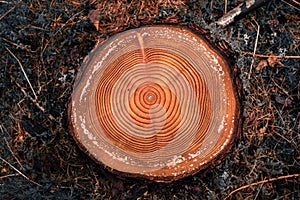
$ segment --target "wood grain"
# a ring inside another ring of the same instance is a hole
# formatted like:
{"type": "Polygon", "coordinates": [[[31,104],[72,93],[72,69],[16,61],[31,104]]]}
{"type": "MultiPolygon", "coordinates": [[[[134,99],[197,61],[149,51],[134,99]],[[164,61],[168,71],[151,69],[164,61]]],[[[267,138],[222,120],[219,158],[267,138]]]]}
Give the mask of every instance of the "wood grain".
{"type": "Polygon", "coordinates": [[[232,141],[235,134],[239,107],[234,86],[227,62],[201,38],[186,29],[168,26],[155,26],[134,29],[117,34],[95,48],[85,60],[76,79],[69,107],[70,123],[71,131],[77,142],[92,158],[113,170],[126,175],[144,177],[158,181],[172,181],[196,173],[214,159],[224,152],[232,141]]]}

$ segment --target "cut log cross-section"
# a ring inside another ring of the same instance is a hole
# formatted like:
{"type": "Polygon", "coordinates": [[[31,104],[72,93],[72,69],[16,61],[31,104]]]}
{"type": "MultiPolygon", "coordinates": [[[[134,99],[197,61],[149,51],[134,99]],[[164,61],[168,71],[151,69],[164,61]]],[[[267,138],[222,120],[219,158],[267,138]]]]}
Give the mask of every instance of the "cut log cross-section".
{"type": "Polygon", "coordinates": [[[239,116],[239,106],[235,89],[227,62],[205,40],[186,29],[168,26],[154,26],[129,30],[115,35],[96,47],[86,58],[77,76],[69,107],[70,124],[71,132],[79,145],[95,160],[116,172],[126,175],[146,178],[158,181],[172,181],[195,173],[207,166],[211,161],[219,157],[230,146],[236,133],[236,127],[239,116]]]}

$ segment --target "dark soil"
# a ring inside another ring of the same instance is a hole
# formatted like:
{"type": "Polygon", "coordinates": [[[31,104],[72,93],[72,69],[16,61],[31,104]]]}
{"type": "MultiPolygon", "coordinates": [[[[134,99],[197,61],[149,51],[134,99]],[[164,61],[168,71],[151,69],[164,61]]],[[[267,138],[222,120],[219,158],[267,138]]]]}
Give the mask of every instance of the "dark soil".
{"type": "MultiPolygon", "coordinates": [[[[300,199],[300,58],[300,10],[282,1],[271,1],[263,7],[255,10],[240,20],[223,29],[209,24],[220,18],[224,12],[224,1],[192,0],[144,1],[132,0],[101,1],[57,0],[48,1],[38,0],[0,1],[0,159],[0,199],[225,199],[300,199]],[[243,86],[243,128],[240,138],[236,140],[233,148],[223,161],[193,176],[168,184],[119,177],[93,162],[85,153],[80,150],[68,132],[67,102],[70,96],[75,75],[85,57],[96,43],[118,32],[143,25],[159,23],[182,24],[191,27],[201,27],[210,31],[212,40],[216,42],[225,41],[233,50],[243,86]],[[296,56],[293,58],[277,58],[254,57],[248,54],[253,52],[259,25],[259,32],[256,53],[264,55],[277,55],[296,56]]],[[[228,11],[243,1],[228,0],[228,11]]]]}

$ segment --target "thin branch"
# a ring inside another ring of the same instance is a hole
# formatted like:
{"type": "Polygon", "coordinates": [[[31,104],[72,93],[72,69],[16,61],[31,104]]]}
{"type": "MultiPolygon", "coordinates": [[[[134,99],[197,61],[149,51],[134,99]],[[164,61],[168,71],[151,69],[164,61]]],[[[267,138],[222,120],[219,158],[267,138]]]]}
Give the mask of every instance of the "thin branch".
{"type": "Polygon", "coordinates": [[[6,12],[0,17],[0,21],[13,10],[17,7],[15,6],[14,6],[6,12]]]}
{"type": "Polygon", "coordinates": [[[299,2],[296,0],[291,0],[292,2],[299,6],[300,6],[300,2],[299,2]]]}
{"type": "Polygon", "coordinates": [[[292,3],[290,3],[284,0],[281,1],[287,4],[297,10],[300,11],[300,2],[297,2],[297,0],[293,0],[289,1],[292,3]]]}
{"type": "MultiPolygon", "coordinates": [[[[257,32],[255,42],[253,53],[253,55],[255,55],[257,48],[258,40],[260,31],[260,27],[256,20],[254,19],[253,19],[257,26],[257,32]]],[[[248,77],[249,80],[252,72],[252,70],[254,63],[254,58],[253,56],[251,63],[249,72],[248,77]]]]}
{"type": "Polygon", "coordinates": [[[11,4],[13,4],[11,2],[3,1],[1,0],[0,3],[11,4]]]}
{"type": "Polygon", "coordinates": [[[300,59],[300,55],[296,56],[287,56],[271,55],[255,54],[251,52],[249,52],[241,51],[242,54],[246,55],[250,55],[254,57],[267,58],[271,58],[269,57],[276,58],[280,58],[295,59],[300,59]]]}
{"type": "Polygon", "coordinates": [[[20,165],[21,169],[24,169],[23,165],[22,165],[13,152],[10,146],[9,145],[9,144],[5,137],[4,138],[4,139],[9,150],[19,165],[20,165]]]}
{"type": "Polygon", "coordinates": [[[36,100],[37,100],[37,96],[32,86],[31,82],[30,82],[26,73],[21,63],[17,57],[6,47],[5,47],[10,54],[15,58],[19,65],[25,77],[25,78],[27,81],[33,93],[36,100]]]}
{"type": "Polygon", "coordinates": [[[278,89],[279,89],[290,98],[292,99],[291,95],[287,92],[289,91],[287,91],[282,87],[276,83],[276,82],[272,77],[271,80],[278,89]]]}
{"type": "Polygon", "coordinates": [[[1,124],[0,125],[0,129],[2,134],[6,133],[4,131],[5,127],[1,124]]]}
{"type": "Polygon", "coordinates": [[[227,13],[216,22],[217,25],[224,27],[235,21],[237,18],[247,14],[253,10],[263,5],[269,1],[271,0],[247,0],[247,1],[239,5],[238,6],[227,13]]]}
{"type": "MultiPolygon", "coordinates": [[[[41,105],[40,105],[38,101],[26,93],[26,92],[16,81],[16,84],[21,90],[24,95],[24,96],[29,97],[29,98],[41,111],[45,113],[46,112],[45,108],[41,105]]],[[[54,117],[50,114],[48,116],[50,120],[56,121],[54,117]]]]}
{"type": "Polygon", "coordinates": [[[38,183],[30,179],[16,168],[11,164],[7,161],[1,157],[0,156],[0,160],[8,165],[19,174],[25,178],[25,179],[34,184],[39,186],[43,186],[38,183]]]}
{"type": "Polygon", "coordinates": [[[300,174],[293,174],[289,175],[281,176],[280,177],[268,179],[269,180],[264,180],[253,183],[246,185],[240,187],[234,190],[227,195],[224,199],[225,200],[227,199],[235,193],[239,191],[247,188],[253,186],[259,185],[265,183],[273,182],[279,180],[290,178],[296,177],[300,177],[300,174]]]}
{"type": "Polygon", "coordinates": [[[10,44],[11,45],[13,45],[17,47],[18,48],[23,49],[21,50],[26,49],[24,47],[9,40],[3,37],[1,37],[2,40],[10,44]]]}
{"type": "Polygon", "coordinates": [[[36,99],[33,98],[28,94],[27,93],[16,81],[16,84],[21,90],[25,97],[29,97],[32,102],[43,112],[45,112],[45,108],[40,105],[36,100],[36,99]]]}
{"type": "Polygon", "coordinates": [[[14,176],[19,176],[21,174],[14,173],[16,174],[11,174],[5,175],[0,177],[0,179],[2,179],[14,176]]]}

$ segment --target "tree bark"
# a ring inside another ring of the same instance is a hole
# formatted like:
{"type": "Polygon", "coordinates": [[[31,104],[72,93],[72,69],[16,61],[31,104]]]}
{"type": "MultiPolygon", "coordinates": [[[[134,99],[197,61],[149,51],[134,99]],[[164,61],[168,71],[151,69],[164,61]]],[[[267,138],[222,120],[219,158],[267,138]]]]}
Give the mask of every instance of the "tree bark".
{"type": "Polygon", "coordinates": [[[77,77],[69,107],[70,129],[78,144],[96,161],[119,173],[129,176],[142,177],[159,181],[171,181],[191,175],[208,166],[212,161],[217,159],[229,149],[237,133],[240,122],[240,109],[235,82],[229,64],[206,40],[184,28],[168,26],[149,26],[123,32],[112,37],[95,48],[85,60],[77,77]]]}

